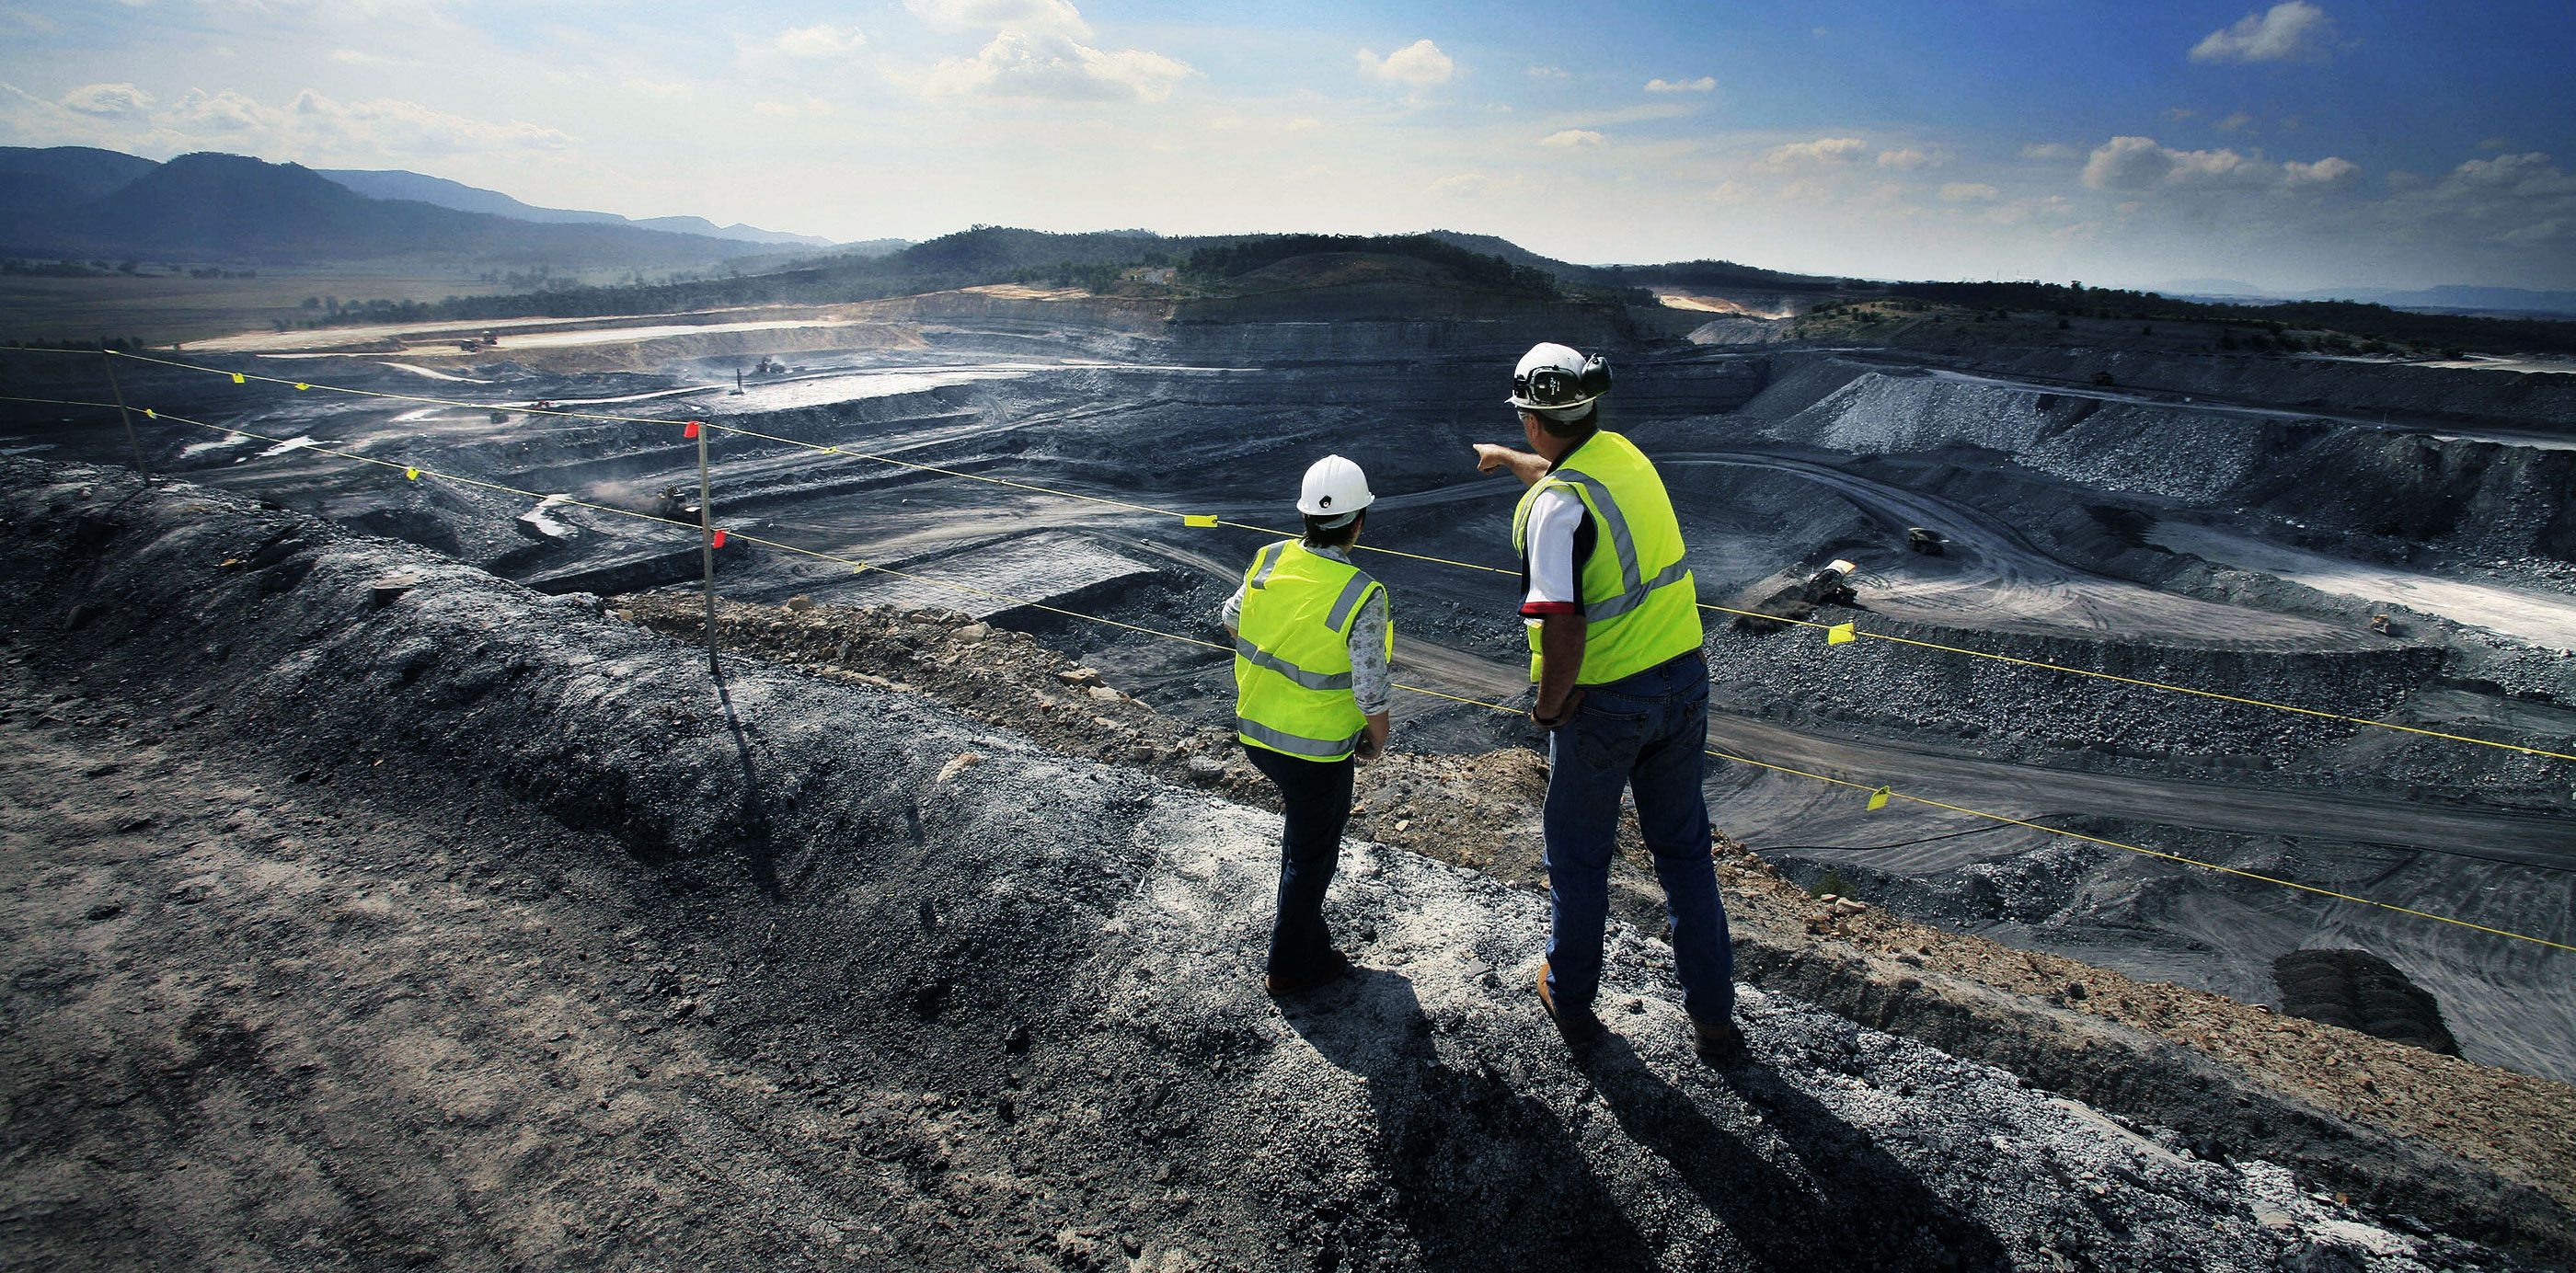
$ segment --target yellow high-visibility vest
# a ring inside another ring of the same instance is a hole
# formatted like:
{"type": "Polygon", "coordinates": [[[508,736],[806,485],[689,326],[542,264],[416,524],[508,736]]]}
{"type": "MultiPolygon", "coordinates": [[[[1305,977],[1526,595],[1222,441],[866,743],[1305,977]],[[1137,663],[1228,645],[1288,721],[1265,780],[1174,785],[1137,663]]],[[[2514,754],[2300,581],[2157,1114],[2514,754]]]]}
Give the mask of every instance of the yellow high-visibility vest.
{"type": "MultiPolygon", "coordinates": [[[[1308,550],[1301,541],[1284,541],[1261,550],[1247,571],[1233,667],[1238,691],[1237,735],[1243,742],[1307,760],[1337,761],[1353,755],[1368,724],[1353,695],[1348,636],[1364,601],[1383,586],[1353,566],[1308,550]]],[[[1392,655],[1392,622],[1388,623],[1387,646],[1392,655]]]]}
{"type": "MultiPolygon", "coordinates": [[[[1584,503],[1598,535],[1590,559],[1577,563],[1580,597],[1587,626],[1584,656],[1577,685],[1598,685],[1621,679],[1701,647],[1703,634],[1692,575],[1684,564],[1684,545],[1668,492],[1651,462],[1624,436],[1604,429],[1582,443],[1524,495],[1513,516],[1513,540],[1516,552],[1527,555],[1527,520],[1535,500],[1548,489],[1566,489],[1584,503]]],[[[1532,681],[1541,676],[1541,626],[1528,624],[1532,681]]]]}

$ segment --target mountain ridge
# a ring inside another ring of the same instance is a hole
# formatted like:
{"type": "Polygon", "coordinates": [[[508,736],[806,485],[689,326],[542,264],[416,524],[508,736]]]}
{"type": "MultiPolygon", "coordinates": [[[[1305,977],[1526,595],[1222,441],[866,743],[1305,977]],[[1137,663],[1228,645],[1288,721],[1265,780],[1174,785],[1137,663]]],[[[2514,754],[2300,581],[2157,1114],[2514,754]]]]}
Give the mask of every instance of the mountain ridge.
{"type": "Polygon", "coordinates": [[[199,152],[175,158],[102,195],[75,203],[0,213],[0,249],[14,254],[258,260],[282,262],[449,255],[565,266],[603,265],[624,267],[702,265],[781,251],[782,247],[623,225],[538,223],[413,201],[370,198],[298,164],[273,164],[246,156],[199,152]]]}

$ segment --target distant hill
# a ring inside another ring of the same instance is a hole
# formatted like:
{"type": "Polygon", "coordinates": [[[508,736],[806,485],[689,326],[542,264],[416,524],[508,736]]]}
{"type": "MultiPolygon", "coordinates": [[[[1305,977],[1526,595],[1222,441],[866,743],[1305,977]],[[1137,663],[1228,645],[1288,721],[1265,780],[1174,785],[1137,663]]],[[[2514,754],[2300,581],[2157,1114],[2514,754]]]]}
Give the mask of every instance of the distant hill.
{"type": "Polygon", "coordinates": [[[83,147],[29,148],[0,146],[0,212],[30,212],[69,207],[107,195],[159,167],[154,161],[113,151],[83,147]]]}
{"type": "Polygon", "coordinates": [[[721,227],[702,217],[684,216],[632,219],[608,213],[538,207],[498,192],[404,170],[316,170],[319,175],[369,198],[417,201],[451,209],[542,223],[628,225],[646,229],[763,244],[820,247],[833,246],[830,239],[765,230],[742,224],[721,227]]]}
{"type": "Polygon", "coordinates": [[[780,247],[616,224],[548,224],[403,200],[369,198],[296,164],[272,164],[242,156],[200,153],[178,157],[103,195],[73,204],[0,214],[0,251],[15,255],[132,256],[171,259],[313,262],[439,256],[563,267],[665,268],[709,265],[731,258],[780,251],[780,247]]]}
{"type": "Polygon", "coordinates": [[[1793,292],[1831,292],[1843,282],[1836,277],[1793,274],[1717,260],[1700,260],[1647,265],[1579,265],[1541,256],[1501,237],[1435,229],[1425,235],[1476,253],[1497,256],[1515,265],[1542,270],[1565,282],[1604,287],[1622,287],[1663,285],[1793,292]]]}
{"type": "Polygon", "coordinates": [[[2576,316],[2576,292],[2537,290],[2508,286],[2444,285],[2423,289],[2347,288],[2319,289],[2300,292],[2276,292],[2234,279],[2175,279],[2156,288],[2162,295],[2247,302],[2342,301],[2380,305],[2403,310],[2576,316]]]}

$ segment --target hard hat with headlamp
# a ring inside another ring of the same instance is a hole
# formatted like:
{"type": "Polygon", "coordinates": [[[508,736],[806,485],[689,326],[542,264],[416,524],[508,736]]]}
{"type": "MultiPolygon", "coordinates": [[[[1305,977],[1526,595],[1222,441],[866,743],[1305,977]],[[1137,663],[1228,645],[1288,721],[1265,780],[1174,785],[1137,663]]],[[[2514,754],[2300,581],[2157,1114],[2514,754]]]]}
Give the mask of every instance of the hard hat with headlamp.
{"type": "Polygon", "coordinates": [[[1596,355],[1588,358],[1570,346],[1544,341],[1525,354],[1515,370],[1509,405],[1562,421],[1579,418],[1612,385],[1612,373],[1606,358],[1596,355]]]}

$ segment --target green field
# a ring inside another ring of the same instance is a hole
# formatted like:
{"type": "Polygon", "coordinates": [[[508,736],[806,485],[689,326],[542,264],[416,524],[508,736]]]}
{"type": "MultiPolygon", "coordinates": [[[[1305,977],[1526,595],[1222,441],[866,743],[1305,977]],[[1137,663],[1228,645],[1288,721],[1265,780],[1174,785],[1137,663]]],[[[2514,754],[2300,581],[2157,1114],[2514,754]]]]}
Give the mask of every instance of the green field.
{"type": "Polygon", "coordinates": [[[158,346],[273,327],[277,321],[298,322],[321,312],[300,307],[307,297],[335,297],[345,304],[371,299],[433,301],[452,296],[488,295],[513,290],[503,283],[478,281],[470,274],[373,272],[351,269],[260,270],[258,276],[202,279],[162,275],[67,278],[0,276],[0,343],[127,338],[158,346]]]}

